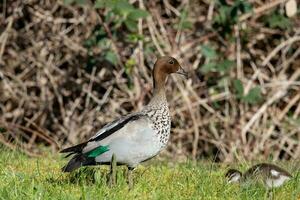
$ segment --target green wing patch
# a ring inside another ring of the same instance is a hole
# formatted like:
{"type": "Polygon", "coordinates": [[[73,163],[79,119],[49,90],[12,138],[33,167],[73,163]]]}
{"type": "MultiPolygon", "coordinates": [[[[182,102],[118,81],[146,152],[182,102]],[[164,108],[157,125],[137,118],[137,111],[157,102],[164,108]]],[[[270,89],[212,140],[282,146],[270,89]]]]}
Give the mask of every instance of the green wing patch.
{"type": "Polygon", "coordinates": [[[86,153],[87,157],[92,158],[94,158],[104,153],[105,152],[109,151],[108,145],[104,146],[100,146],[86,153]]]}

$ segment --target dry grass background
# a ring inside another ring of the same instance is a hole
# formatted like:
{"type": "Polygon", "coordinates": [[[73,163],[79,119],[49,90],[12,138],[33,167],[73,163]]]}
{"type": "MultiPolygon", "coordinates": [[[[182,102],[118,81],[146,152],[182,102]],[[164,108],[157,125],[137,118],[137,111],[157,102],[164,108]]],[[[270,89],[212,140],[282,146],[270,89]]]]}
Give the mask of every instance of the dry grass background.
{"type": "Polygon", "coordinates": [[[225,37],[220,32],[212,28],[212,20],[218,13],[215,1],[174,1],[168,0],[156,1],[130,0],[137,7],[147,10],[150,14],[146,19],[139,19],[137,32],[145,38],[136,42],[126,42],[126,28],[121,27],[117,36],[112,33],[110,24],[106,23],[103,19],[108,12],[104,9],[95,9],[90,6],[66,5],[62,1],[50,0],[38,0],[16,1],[4,0],[0,5],[0,142],[13,149],[19,148],[30,156],[37,156],[41,154],[41,144],[49,146],[55,151],[62,147],[77,143],[90,137],[97,129],[114,119],[130,112],[139,110],[150,99],[152,86],[151,69],[157,56],[165,54],[174,56],[190,71],[191,77],[186,81],[174,75],[168,83],[167,90],[172,119],[172,137],[165,155],[177,159],[189,157],[195,158],[210,157],[218,161],[248,160],[270,158],[275,159],[299,159],[300,151],[299,139],[300,135],[300,23],[299,14],[289,19],[292,24],[290,29],[271,28],[264,24],[262,18],[277,10],[284,13],[284,0],[267,1],[257,0],[248,1],[254,6],[254,14],[240,15],[240,23],[233,25],[231,40],[225,37]],[[235,66],[226,74],[212,72],[203,74],[200,70],[201,66],[209,61],[202,54],[200,46],[204,44],[211,46],[225,57],[235,61],[235,66]],[[92,55],[99,55],[103,49],[98,46],[88,49],[84,44],[94,33],[95,27],[104,27],[106,36],[110,42],[110,48],[117,56],[117,64],[113,65],[98,56],[92,67],[87,66],[92,55]],[[241,101],[234,91],[232,79],[241,79],[245,96],[254,86],[259,86],[262,94],[262,100],[254,104],[241,101]],[[173,28],[180,23],[182,12],[185,8],[188,12],[187,19],[192,23],[192,27],[188,29],[173,28]],[[136,61],[129,75],[124,66],[130,58],[136,61]],[[217,85],[220,79],[226,80],[222,85],[217,85]],[[153,48],[152,52],[146,51],[146,47],[153,48]],[[251,30],[245,34],[245,27],[251,30]]]}

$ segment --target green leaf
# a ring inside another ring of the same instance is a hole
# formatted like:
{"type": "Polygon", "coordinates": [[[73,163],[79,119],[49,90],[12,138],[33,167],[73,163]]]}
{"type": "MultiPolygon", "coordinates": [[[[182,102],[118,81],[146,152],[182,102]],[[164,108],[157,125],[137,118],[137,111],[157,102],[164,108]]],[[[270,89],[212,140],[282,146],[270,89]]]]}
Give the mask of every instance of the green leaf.
{"type": "Polygon", "coordinates": [[[76,0],[64,0],[63,3],[67,5],[71,4],[76,0]]]}
{"type": "Polygon", "coordinates": [[[234,66],[235,62],[230,60],[227,60],[227,59],[223,61],[218,64],[217,70],[220,72],[227,72],[230,68],[234,66]]]}
{"type": "Polygon", "coordinates": [[[181,26],[182,30],[192,29],[193,27],[193,23],[189,21],[186,21],[182,22],[182,28],[181,26]]]}
{"type": "Polygon", "coordinates": [[[213,19],[213,27],[217,29],[219,33],[223,36],[229,36],[231,35],[233,26],[237,23],[238,19],[239,16],[244,13],[251,12],[252,10],[252,5],[246,1],[240,0],[236,0],[231,3],[234,3],[229,5],[226,1],[222,1],[218,0],[216,6],[217,14],[213,19]]]}
{"type": "Polygon", "coordinates": [[[215,101],[213,101],[212,104],[213,108],[216,109],[221,109],[222,107],[219,102],[215,101]]]}
{"type": "Polygon", "coordinates": [[[217,57],[217,55],[216,51],[207,45],[202,45],[201,47],[201,51],[202,53],[206,58],[213,59],[217,57]]]}
{"type": "Polygon", "coordinates": [[[243,97],[243,101],[248,103],[251,104],[255,104],[262,100],[261,91],[260,87],[255,87],[251,89],[247,95],[243,97]]]}
{"type": "Polygon", "coordinates": [[[96,2],[94,4],[94,8],[105,8],[106,4],[105,5],[105,0],[96,0],[96,2]]]}
{"type": "Polygon", "coordinates": [[[86,0],[75,0],[76,4],[81,5],[85,5],[87,3],[86,0]]]}
{"type": "Polygon", "coordinates": [[[253,8],[251,4],[250,3],[245,1],[241,1],[241,2],[240,6],[239,6],[242,13],[245,13],[252,12],[253,8]]]}
{"type": "Polygon", "coordinates": [[[144,40],[144,36],[142,35],[137,34],[133,33],[132,34],[128,34],[128,35],[126,39],[129,43],[130,42],[135,43],[139,41],[144,40]]]}
{"type": "Polygon", "coordinates": [[[252,8],[251,4],[245,1],[244,1],[238,0],[240,1],[235,1],[234,5],[231,7],[229,8],[231,9],[230,14],[231,18],[228,20],[234,21],[232,22],[236,23],[239,15],[243,13],[249,12],[253,9],[252,8]]]}
{"type": "Polygon", "coordinates": [[[284,16],[279,13],[276,12],[270,15],[265,17],[265,20],[267,24],[270,28],[276,28],[287,29],[291,27],[291,23],[289,19],[290,18],[288,18],[284,16]]]}
{"type": "Polygon", "coordinates": [[[300,117],[299,117],[295,119],[293,117],[289,116],[288,119],[289,122],[295,125],[296,125],[300,126],[300,117]]]}
{"type": "Polygon", "coordinates": [[[124,20],[126,21],[124,22],[127,28],[132,32],[136,32],[137,30],[137,22],[129,19],[126,19],[128,20],[124,20]]]}
{"type": "Polygon", "coordinates": [[[244,90],[242,82],[238,79],[235,79],[233,82],[234,88],[236,92],[237,97],[240,98],[243,96],[244,90]]]}
{"type": "Polygon", "coordinates": [[[111,40],[107,38],[103,38],[97,41],[97,46],[101,47],[102,49],[106,49],[110,47],[111,43],[111,40]]]}
{"type": "Polygon", "coordinates": [[[131,20],[136,21],[141,18],[146,18],[149,14],[146,10],[138,9],[133,9],[135,10],[131,11],[127,17],[127,18],[131,20]]]}
{"type": "Polygon", "coordinates": [[[231,23],[236,23],[237,21],[237,20],[239,9],[237,6],[235,6],[231,8],[230,13],[230,17],[231,23]]]}
{"type": "Polygon", "coordinates": [[[205,74],[206,73],[216,71],[216,63],[212,62],[205,64],[201,67],[200,71],[201,69],[201,72],[205,74]]]}
{"type": "Polygon", "coordinates": [[[229,77],[227,76],[222,76],[224,77],[219,77],[221,78],[217,80],[217,86],[221,88],[227,87],[229,82],[229,77]]]}
{"type": "Polygon", "coordinates": [[[121,15],[127,16],[125,15],[127,15],[134,10],[135,10],[134,6],[132,5],[128,2],[123,0],[119,0],[115,5],[114,9],[117,10],[115,11],[121,15]]]}
{"type": "Polygon", "coordinates": [[[108,145],[104,146],[100,146],[86,153],[87,157],[92,158],[94,158],[104,153],[105,152],[109,151],[108,145]]]}
{"type": "Polygon", "coordinates": [[[117,21],[117,18],[115,18],[115,15],[113,11],[108,11],[105,16],[104,19],[105,22],[110,23],[112,22],[110,21],[115,21],[113,22],[117,21]]]}
{"type": "Polygon", "coordinates": [[[128,75],[130,75],[133,69],[136,64],[136,61],[133,59],[128,59],[125,64],[125,73],[128,75]]]}
{"type": "Polygon", "coordinates": [[[107,53],[106,51],[105,58],[105,59],[111,63],[116,66],[117,64],[117,56],[114,52],[110,51],[108,51],[107,53]]]}
{"type": "Polygon", "coordinates": [[[230,14],[231,10],[231,8],[227,6],[221,6],[218,11],[220,11],[217,13],[219,13],[214,19],[214,20],[217,24],[224,25],[228,25],[230,24],[229,19],[230,14]]]}
{"type": "Polygon", "coordinates": [[[4,127],[0,127],[0,133],[3,133],[7,131],[4,127]]]}
{"type": "Polygon", "coordinates": [[[132,89],[133,87],[133,82],[131,74],[135,65],[136,65],[136,61],[135,60],[131,58],[132,59],[128,59],[125,64],[125,72],[127,76],[128,80],[127,85],[129,89],[132,89]]]}
{"type": "Polygon", "coordinates": [[[188,17],[188,13],[187,9],[184,9],[181,14],[180,17],[180,22],[174,25],[175,28],[179,30],[181,30],[192,29],[193,27],[193,23],[189,21],[188,17]]]}

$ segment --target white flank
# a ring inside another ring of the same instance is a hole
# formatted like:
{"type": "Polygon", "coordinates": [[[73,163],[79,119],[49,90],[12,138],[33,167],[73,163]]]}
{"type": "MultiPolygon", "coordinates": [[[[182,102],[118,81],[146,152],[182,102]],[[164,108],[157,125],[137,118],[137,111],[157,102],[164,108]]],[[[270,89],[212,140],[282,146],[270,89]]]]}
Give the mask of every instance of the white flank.
{"type": "Polygon", "coordinates": [[[273,187],[277,187],[281,186],[284,182],[290,179],[290,177],[282,175],[280,175],[279,178],[275,179],[269,178],[266,180],[266,183],[267,187],[271,188],[273,187]]]}
{"type": "Polygon", "coordinates": [[[273,169],[272,168],[271,173],[273,176],[278,176],[280,172],[277,171],[273,169]]]}

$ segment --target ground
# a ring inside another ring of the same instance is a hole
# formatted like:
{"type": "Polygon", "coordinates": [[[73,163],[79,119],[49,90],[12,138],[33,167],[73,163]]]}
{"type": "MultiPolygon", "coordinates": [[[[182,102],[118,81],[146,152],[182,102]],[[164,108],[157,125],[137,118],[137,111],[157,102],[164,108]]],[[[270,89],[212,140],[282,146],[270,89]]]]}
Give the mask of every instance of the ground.
{"type": "MultiPolygon", "coordinates": [[[[10,151],[1,147],[0,158],[0,199],[76,199],[184,199],[265,199],[267,194],[263,186],[259,184],[239,186],[226,184],[223,177],[229,165],[221,164],[215,164],[205,161],[191,162],[193,161],[178,164],[171,162],[154,160],[138,167],[134,172],[134,179],[135,185],[130,191],[123,174],[126,174],[126,167],[118,167],[117,178],[117,185],[111,188],[106,185],[107,180],[108,166],[82,168],[72,173],[67,174],[61,173],[60,168],[68,161],[58,154],[48,154],[41,158],[29,158],[25,155],[17,151],[10,151]]],[[[300,198],[300,176],[295,163],[288,162],[284,163],[279,163],[293,174],[294,178],[282,187],[272,191],[272,196],[276,199],[296,199],[300,198]]],[[[240,169],[244,169],[250,164],[245,163],[235,166],[240,169]]]]}

